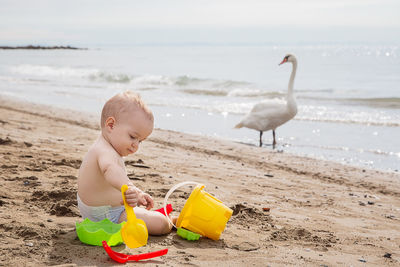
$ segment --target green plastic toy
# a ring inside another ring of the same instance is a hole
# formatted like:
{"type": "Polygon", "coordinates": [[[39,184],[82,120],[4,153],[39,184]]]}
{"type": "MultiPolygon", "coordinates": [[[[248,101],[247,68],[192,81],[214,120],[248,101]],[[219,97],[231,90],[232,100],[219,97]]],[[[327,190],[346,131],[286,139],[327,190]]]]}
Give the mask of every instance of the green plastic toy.
{"type": "Polygon", "coordinates": [[[183,228],[177,228],[177,234],[183,238],[188,240],[191,241],[198,241],[201,236],[201,235],[188,230],[183,228]]]}
{"type": "Polygon", "coordinates": [[[122,227],[126,222],[121,222],[123,223],[117,224],[112,222],[107,218],[102,220],[98,222],[93,222],[87,218],[80,223],[76,221],[76,232],[78,237],[81,242],[86,244],[98,246],[102,246],[102,241],[105,240],[111,246],[116,246],[123,243],[120,231],[122,227]]]}

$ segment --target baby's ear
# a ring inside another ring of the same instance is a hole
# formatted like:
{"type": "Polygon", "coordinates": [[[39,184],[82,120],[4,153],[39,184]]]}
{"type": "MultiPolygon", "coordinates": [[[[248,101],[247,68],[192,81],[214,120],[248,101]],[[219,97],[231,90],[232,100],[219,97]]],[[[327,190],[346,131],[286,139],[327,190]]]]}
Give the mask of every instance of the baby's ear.
{"type": "Polygon", "coordinates": [[[105,122],[105,126],[107,130],[112,130],[114,128],[115,122],[115,118],[113,117],[108,117],[105,122]]]}

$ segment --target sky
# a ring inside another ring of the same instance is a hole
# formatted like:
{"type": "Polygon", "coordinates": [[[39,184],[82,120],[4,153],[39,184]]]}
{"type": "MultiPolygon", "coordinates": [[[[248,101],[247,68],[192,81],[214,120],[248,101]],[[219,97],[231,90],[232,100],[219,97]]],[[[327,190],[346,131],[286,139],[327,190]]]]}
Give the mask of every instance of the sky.
{"type": "Polygon", "coordinates": [[[196,0],[140,0],[71,0],[67,1],[51,0],[20,1],[14,0],[0,0],[0,45],[48,44],[52,45],[129,44],[183,44],[187,43],[214,44],[232,43],[237,44],[278,43],[316,43],[345,42],[400,43],[400,0],[196,0]]]}

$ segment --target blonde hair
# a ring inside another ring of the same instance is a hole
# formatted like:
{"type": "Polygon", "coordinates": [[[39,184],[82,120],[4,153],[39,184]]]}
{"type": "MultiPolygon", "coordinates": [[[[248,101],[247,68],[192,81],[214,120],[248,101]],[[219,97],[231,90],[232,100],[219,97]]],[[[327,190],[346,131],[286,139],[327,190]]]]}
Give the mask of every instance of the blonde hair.
{"type": "Polygon", "coordinates": [[[103,128],[106,120],[110,117],[114,117],[117,121],[119,117],[120,119],[120,115],[132,109],[137,108],[141,109],[148,117],[152,122],[154,119],[152,112],[142,100],[139,94],[138,94],[128,90],[118,94],[109,99],[105,104],[102,110],[101,119],[101,128],[103,128]]]}

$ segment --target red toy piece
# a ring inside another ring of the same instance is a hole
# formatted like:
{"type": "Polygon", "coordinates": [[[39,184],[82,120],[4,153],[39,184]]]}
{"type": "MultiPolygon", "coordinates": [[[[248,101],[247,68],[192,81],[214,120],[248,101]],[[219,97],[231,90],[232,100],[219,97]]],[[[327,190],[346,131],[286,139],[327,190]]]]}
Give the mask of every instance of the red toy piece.
{"type": "MultiPolygon", "coordinates": [[[[173,210],[172,206],[171,204],[167,204],[166,206],[167,214],[168,216],[173,210]]],[[[161,208],[154,211],[157,211],[161,213],[164,215],[165,215],[164,208],[164,207],[161,208]]]]}
{"type": "Polygon", "coordinates": [[[121,263],[125,263],[128,261],[138,261],[152,258],[164,255],[168,253],[168,249],[165,249],[148,253],[133,255],[128,255],[116,252],[111,249],[108,245],[106,241],[102,241],[103,248],[104,248],[107,253],[110,257],[112,259],[117,262],[121,263]]]}

